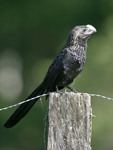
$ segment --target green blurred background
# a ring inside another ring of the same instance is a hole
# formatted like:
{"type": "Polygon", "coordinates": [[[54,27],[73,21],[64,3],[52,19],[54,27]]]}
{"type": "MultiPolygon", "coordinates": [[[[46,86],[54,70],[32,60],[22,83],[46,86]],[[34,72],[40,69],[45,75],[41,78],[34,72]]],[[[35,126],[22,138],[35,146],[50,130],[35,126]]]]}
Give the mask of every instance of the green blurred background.
{"type": "MultiPolygon", "coordinates": [[[[84,69],[81,76],[76,79],[73,86],[77,91],[100,94],[113,98],[113,83],[112,85],[113,77],[113,0],[59,0],[55,1],[51,0],[29,0],[11,1],[5,0],[0,2],[0,108],[14,104],[24,100],[42,81],[48,68],[52,61],[65,44],[67,37],[70,31],[74,26],[79,25],[91,24],[99,31],[93,35],[88,41],[87,58],[84,69]]],[[[0,150],[44,150],[44,120],[48,103],[49,102],[42,99],[42,105],[40,100],[36,104],[24,119],[16,126],[14,128],[8,129],[3,128],[3,125],[16,108],[5,110],[0,112],[0,150]]],[[[113,150],[113,102],[102,98],[92,97],[92,104],[93,114],[97,117],[93,119],[92,140],[92,148],[95,150],[113,150]]]]}

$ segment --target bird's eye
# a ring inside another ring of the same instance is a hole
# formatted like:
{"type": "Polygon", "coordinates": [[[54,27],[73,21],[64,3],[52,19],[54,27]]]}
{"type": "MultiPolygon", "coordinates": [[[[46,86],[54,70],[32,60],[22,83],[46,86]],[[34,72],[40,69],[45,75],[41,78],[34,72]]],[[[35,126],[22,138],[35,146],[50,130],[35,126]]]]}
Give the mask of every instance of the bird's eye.
{"type": "Polygon", "coordinates": [[[83,29],[83,32],[87,31],[85,30],[87,29],[83,29]]]}

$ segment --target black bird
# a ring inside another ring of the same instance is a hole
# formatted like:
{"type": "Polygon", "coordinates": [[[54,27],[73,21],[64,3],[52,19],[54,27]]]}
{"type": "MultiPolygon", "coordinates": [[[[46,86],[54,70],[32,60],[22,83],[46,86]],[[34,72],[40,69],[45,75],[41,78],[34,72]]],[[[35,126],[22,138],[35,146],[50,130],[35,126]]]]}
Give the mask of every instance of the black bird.
{"type": "MultiPolygon", "coordinates": [[[[72,88],[68,86],[74,81],[75,77],[82,72],[86,58],[86,54],[87,42],[88,38],[90,37],[92,33],[96,32],[96,29],[91,25],[83,25],[81,26],[77,26],[73,28],[69,34],[68,38],[66,43],[62,49],[56,57],[50,66],[44,79],[40,85],[35,89],[27,99],[29,99],[42,94],[44,93],[53,92],[57,90],[60,90],[66,87],[72,90],[72,88]]],[[[32,107],[38,99],[37,99],[21,104],[8,120],[5,124],[4,127],[8,128],[12,127],[18,123],[28,112],[32,107]]]]}

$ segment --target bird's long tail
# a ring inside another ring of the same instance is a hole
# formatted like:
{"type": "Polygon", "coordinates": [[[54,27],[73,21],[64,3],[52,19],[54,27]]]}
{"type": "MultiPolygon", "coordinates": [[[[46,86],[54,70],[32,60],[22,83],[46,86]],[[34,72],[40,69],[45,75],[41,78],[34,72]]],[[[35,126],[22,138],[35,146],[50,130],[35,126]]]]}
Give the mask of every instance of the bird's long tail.
{"type": "MultiPolygon", "coordinates": [[[[9,128],[10,128],[17,124],[28,112],[36,102],[38,99],[33,100],[22,104],[21,104],[12,115],[7,121],[4,125],[4,127],[9,128]]],[[[26,100],[42,94],[45,92],[45,85],[43,81],[31,94],[26,100]]]]}

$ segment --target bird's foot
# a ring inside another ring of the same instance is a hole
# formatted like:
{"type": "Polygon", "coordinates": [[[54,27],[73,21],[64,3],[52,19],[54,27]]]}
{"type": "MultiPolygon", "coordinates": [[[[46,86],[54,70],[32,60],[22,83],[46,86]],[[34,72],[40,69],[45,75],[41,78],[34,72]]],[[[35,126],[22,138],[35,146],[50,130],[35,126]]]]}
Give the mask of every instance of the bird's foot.
{"type": "Polygon", "coordinates": [[[73,88],[67,85],[66,87],[72,91],[72,92],[77,93],[77,91],[73,88]]]}

